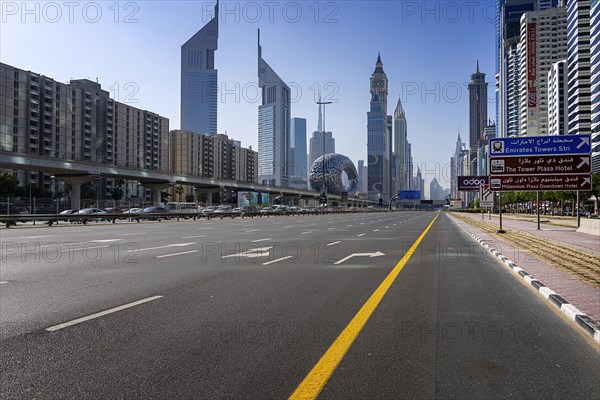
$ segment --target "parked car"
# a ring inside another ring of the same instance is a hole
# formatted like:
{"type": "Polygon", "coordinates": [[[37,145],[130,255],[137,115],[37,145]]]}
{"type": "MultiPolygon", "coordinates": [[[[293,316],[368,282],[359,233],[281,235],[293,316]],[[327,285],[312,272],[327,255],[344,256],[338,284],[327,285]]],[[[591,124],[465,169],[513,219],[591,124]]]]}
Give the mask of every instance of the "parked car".
{"type": "Polygon", "coordinates": [[[77,214],[79,210],[76,210],[68,209],[60,212],[59,215],[68,215],[77,214]]]}
{"type": "Polygon", "coordinates": [[[2,202],[0,202],[0,215],[16,215],[20,214],[20,212],[19,208],[12,203],[2,202]]]}
{"type": "Polygon", "coordinates": [[[166,208],[162,207],[158,207],[153,206],[149,207],[144,208],[142,212],[145,213],[165,213],[167,212],[166,208]]]}
{"type": "Polygon", "coordinates": [[[139,208],[133,207],[135,208],[131,208],[123,212],[125,214],[136,214],[141,213],[143,212],[143,208],[139,208]]]}
{"type": "Polygon", "coordinates": [[[121,214],[125,212],[120,208],[116,207],[110,207],[108,208],[104,208],[104,209],[107,213],[114,214],[121,214]]]}
{"type": "Polygon", "coordinates": [[[108,214],[106,211],[98,208],[86,208],[79,210],[78,214],[91,215],[101,215],[108,214]]]}

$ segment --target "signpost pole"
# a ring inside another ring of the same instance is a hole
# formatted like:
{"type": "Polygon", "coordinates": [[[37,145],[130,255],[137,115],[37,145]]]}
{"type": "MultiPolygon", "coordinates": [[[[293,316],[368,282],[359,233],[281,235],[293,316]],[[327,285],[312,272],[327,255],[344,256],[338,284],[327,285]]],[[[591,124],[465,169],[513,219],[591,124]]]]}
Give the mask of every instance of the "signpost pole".
{"type": "Polygon", "coordinates": [[[502,192],[499,192],[498,197],[499,201],[499,232],[500,234],[503,229],[502,220],[502,203],[501,196],[502,192]]]}
{"type": "Polygon", "coordinates": [[[581,227],[580,226],[580,212],[579,208],[580,200],[580,191],[577,191],[577,202],[576,206],[577,214],[577,228],[581,227]]]}
{"type": "Polygon", "coordinates": [[[536,210],[537,216],[537,230],[540,230],[540,204],[539,206],[540,200],[540,193],[538,190],[536,193],[536,204],[537,212],[536,210]]]}

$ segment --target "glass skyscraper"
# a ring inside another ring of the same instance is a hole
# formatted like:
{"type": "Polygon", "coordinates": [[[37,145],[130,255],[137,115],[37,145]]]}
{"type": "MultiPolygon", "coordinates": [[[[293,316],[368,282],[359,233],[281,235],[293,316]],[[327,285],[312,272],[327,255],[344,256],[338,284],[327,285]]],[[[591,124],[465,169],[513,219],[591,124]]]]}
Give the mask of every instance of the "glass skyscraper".
{"type": "Polygon", "coordinates": [[[213,135],[217,134],[217,91],[218,87],[217,76],[217,71],[214,66],[214,54],[218,47],[218,2],[215,7],[214,16],[210,21],[181,47],[181,129],[195,133],[213,135]]]}
{"type": "Polygon", "coordinates": [[[262,49],[260,43],[260,29],[258,35],[258,72],[259,86],[262,91],[262,102],[257,113],[259,118],[258,127],[259,179],[259,183],[269,185],[288,187],[289,183],[289,156],[291,144],[290,137],[291,122],[290,117],[290,88],[275,72],[262,57],[262,49]]]}
{"type": "Polygon", "coordinates": [[[368,148],[368,200],[377,201],[381,198],[386,200],[388,187],[387,189],[385,170],[387,154],[387,124],[385,112],[383,111],[382,104],[377,93],[375,93],[372,98],[370,105],[370,110],[367,114],[368,148]]]}

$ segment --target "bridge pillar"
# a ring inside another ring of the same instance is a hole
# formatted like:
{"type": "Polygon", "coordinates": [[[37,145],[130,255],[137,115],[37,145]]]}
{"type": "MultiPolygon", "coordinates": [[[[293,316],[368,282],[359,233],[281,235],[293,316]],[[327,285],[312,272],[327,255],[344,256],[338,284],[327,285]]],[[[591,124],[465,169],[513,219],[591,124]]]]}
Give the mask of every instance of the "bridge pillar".
{"type": "Polygon", "coordinates": [[[172,186],[171,183],[156,183],[144,182],[140,182],[142,186],[148,188],[152,190],[152,197],[154,205],[154,206],[158,206],[162,201],[161,195],[161,191],[172,186]]]}
{"type": "Polygon", "coordinates": [[[58,174],[57,179],[71,186],[70,197],[71,195],[71,209],[75,210],[79,210],[81,205],[81,185],[86,183],[90,181],[89,176],[67,176],[63,177],[58,174]]]}

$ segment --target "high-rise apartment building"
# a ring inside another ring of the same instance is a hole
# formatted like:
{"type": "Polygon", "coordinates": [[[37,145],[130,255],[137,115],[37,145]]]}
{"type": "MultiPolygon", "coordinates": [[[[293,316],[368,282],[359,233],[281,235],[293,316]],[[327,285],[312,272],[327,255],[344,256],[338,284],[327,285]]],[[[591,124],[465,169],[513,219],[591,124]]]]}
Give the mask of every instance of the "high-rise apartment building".
{"type": "Polygon", "coordinates": [[[562,135],[567,134],[566,128],[568,119],[567,98],[568,89],[567,80],[567,66],[566,59],[553,63],[548,75],[547,89],[548,93],[548,135],[562,135]]]}
{"type": "Polygon", "coordinates": [[[214,16],[209,22],[185,43],[181,47],[181,129],[195,133],[212,135],[217,134],[217,112],[218,90],[217,71],[215,67],[215,52],[218,47],[218,30],[219,10],[218,2],[214,9],[214,16]]]}
{"type": "Polygon", "coordinates": [[[247,183],[256,183],[258,179],[258,153],[253,151],[251,147],[247,149],[240,146],[238,142],[223,134],[211,135],[204,135],[182,130],[172,130],[169,135],[170,171],[175,174],[191,175],[214,179],[247,183]]]}
{"type": "Polygon", "coordinates": [[[574,0],[567,3],[568,13],[568,44],[567,65],[568,87],[568,134],[591,134],[591,107],[590,64],[590,0],[574,0]]]}
{"type": "Polygon", "coordinates": [[[591,99],[591,123],[592,145],[592,172],[600,172],[600,1],[596,0],[590,1],[590,67],[591,79],[590,83],[591,99]]]}
{"type": "Polygon", "coordinates": [[[468,86],[469,96],[469,142],[470,148],[477,148],[481,142],[483,130],[487,123],[488,110],[487,105],[487,96],[488,84],[485,80],[486,74],[479,71],[479,62],[477,61],[476,73],[471,74],[468,86]]]}
{"type": "Polygon", "coordinates": [[[259,183],[277,186],[287,187],[289,183],[289,168],[290,134],[291,124],[290,115],[291,111],[290,94],[290,88],[269,65],[262,57],[262,48],[260,44],[260,31],[258,31],[258,72],[259,86],[262,92],[262,101],[258,111],[258,142],[259,164],[259,183]]]}
{"type": "MultiPolygon", "coordinates": [[[[60,83],[49,77],[0,63],[0,146],[2,150],[66,160],[78,161],[164,172],[168,169],[168,141],[169,123],[168,119],[149,111],[139,109],[113,100],[100,84],[86,79],[72,80],[68,83],[60,83]]],[[[18,178],[22,183],[36,185],[40,188],[51,189],[52,183],[49,173],[35,172],[21,172],[18,178]]],[[[134,181],[123,187],[126,197],[144,197],[149,194],[134,181]]],[[[113,179],[103,179],[95,185],[103,199],[112,189],[113,179]]]]}
{"type": "Polygon", "coordinates": [[[521,19],[521,26],[519,47],[520,51],[520,71],[519,136],[548,135],[548,73],[552,68],[552,64],[567,58],[567,11],[565,7],[553,7],[545,10],[524,13],[521,19]]]}

